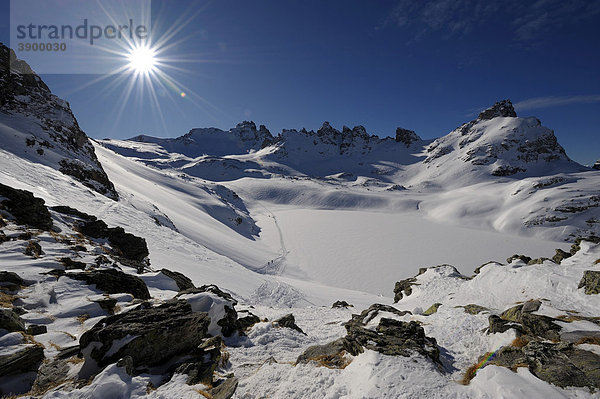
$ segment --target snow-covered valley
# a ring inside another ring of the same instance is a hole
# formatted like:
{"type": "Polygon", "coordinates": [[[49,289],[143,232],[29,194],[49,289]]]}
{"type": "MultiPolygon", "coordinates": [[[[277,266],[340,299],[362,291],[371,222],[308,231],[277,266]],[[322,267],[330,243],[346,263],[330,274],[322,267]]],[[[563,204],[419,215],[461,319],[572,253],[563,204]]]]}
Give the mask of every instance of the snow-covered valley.
{"type": "Polygon", "coordinates": [[[73,144],[81,132],[66,103],[52,96],[41,80],[24,80],[20,72],[3,71],[0,116],[0,288],[2,317],[0,327],[0,394],[30,397],[119,398],[135,397],[282,398],[597,398],[600,380],[600,172],[570,160],[550,130],[534,117],[518,118],[509,101],[501,101],[462,126],[435,140],[422,140],[413,132],[399,128],[394,139],[369,136],[363,127],[336,129],[325,122],[319,131],[285,130],[274,137],[266,127],[245,121],[229,131],[197,128],[174,140],[139,135],[129,140],[89,140],[73,144]],[[60,118],[39,104],[59,105],[60,118]],[[33,91],[32,96],[15,95],[14,87],[33,91]]]}

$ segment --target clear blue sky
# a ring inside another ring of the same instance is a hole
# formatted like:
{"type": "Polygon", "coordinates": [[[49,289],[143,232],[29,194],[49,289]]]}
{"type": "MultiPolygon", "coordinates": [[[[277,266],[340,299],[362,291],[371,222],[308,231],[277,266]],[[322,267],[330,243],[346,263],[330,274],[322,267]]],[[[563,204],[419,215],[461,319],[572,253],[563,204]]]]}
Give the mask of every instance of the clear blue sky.
{"type": "MultiPolygon", "coordinates": [[[[41,75],[56,94],[68,100],[83,129],[92,137],[128,138],[141,133],[157,136],[180,136],[195,127],[215,126],[226,129],[247,118],[266,125],[275,135],[283,128],[317,128],[326,120],[338,127],[363,124],[371,134],[383,136],[393,135],[397,126],[413,129],[425,139],[444,135],[499,99],[511,98],[521,116],[537,116],[545,126],[552,128],[570,156],[581,163],[593,163],[600,155],[600,1],[519,0],[491,1],[448,0],[418,1],[281,0],[249,1],[218,0],[212,1],[157,0],[152,2],[153,34],[157,36],[186,19],[186,24],[171,42],[177,44],[160,55],[170,67],[164,70],[181,83],[187,97],[159,90],[157,96],[164,119],[164,124],[147,96],[131,98],[119,118],[113,109],[125,90],[125,82],[106,92],[107,80],[90,85],[97,75],[41,75]]],[[[0,40],[8,44],[8,2],[3,0],[0,40]]]]}

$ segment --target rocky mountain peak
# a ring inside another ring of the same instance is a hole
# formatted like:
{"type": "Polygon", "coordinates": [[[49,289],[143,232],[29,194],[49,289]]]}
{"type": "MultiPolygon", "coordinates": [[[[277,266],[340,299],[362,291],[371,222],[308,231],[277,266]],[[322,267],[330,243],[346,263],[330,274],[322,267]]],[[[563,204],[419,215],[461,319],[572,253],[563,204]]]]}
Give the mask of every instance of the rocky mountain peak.
{"type": "Polygon", "coordinates": [[[479,120],[488,120],[492,119],[496,117],[518,117],[511,102],[508,98],[497,102],[492,106],[481,112],[478,117],[479,120]]]}
{"type": "Polygon", "coordinates": [[[598,160],[592,167],[593,169],[600,170],[600,160],[598,160]]]}
{"type": "Polygon", "coordinates": [[[407,148],[410,147],[412,143],[422,140],[421,139],[415,132],[416,131],[406,129],[399,127],[396,130],[395,141],[398,142],[403,143],[407,148]]]}
{"type": "Polygon", "coordinates": [[[113,199],[118,197],[113,185],[108,178],[97,159],[94,148],[86,134],[82,131],[67,102],[54,95],[42,80],[25,61],[17,59],[14,51],[0,43],[0,114],[13,116],[17,119],[9,118],[1,130],[11,128],[11,120],[26,119],[31,126],[27,133],[20,133],[23,137],[11,134],[15,141],[10,143],[14,150],[26,154],[32,161],[54,167],[63,173],[73,177],[92,189],[113,199]]]}

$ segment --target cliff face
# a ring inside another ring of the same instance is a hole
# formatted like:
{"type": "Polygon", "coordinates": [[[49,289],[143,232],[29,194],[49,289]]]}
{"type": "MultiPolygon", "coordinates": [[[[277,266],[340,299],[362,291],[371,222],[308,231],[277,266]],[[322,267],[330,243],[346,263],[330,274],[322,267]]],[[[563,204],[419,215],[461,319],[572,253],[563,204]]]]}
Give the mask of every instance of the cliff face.
{"type": "Polygon", "coordinates": [[[31,161],[55,168],[79,181],[88,187],[113,199],[119,199],[114,186],[104,171],[96,156],[94,148],[86,134],[82,131],[67,102],[54,95],[42,80],[25,61],[17,59],[13,51],[0,43],[0,128],[4,138],[3,148],[19,154],[31,161]]]}

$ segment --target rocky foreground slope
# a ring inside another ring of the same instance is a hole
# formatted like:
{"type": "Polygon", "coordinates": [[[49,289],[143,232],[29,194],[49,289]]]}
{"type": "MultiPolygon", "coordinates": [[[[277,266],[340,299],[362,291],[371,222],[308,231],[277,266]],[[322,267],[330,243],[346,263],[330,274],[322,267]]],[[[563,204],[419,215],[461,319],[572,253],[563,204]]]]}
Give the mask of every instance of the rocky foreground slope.
{"type": "Polygon", "coordinates": [[[492,262],[481,266],[473,277],[464,276],[448,265],[422,269],[416,277],[395,283],[395,303],[377,303],[362,311],[341,299],[330,308],[311,307],[288,310],[240,303],[226,288],[205,284],[198,288],[188,277],[167,269],[153,270],[145,240],[68,206],[45,207],[44,201],[27,192],[0,185],[1,222],[0,285],[2,304],[0,323],[0,383],[2,394],[23,393],[37,397],[210,397],[214,398],[293,397],[530,397],[546,393],[556,397],[594,397],[600,388],[600,238],[579,239],[569,252],[559,251],[551,258],[531,259],[524,255],[511,256],[505,264],[492,262]]]}

